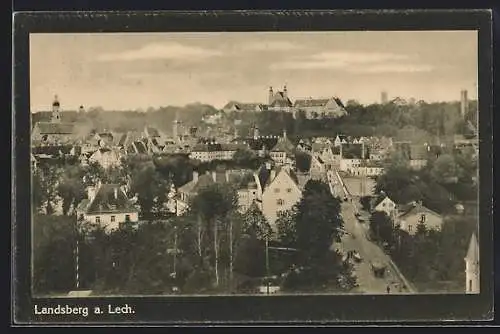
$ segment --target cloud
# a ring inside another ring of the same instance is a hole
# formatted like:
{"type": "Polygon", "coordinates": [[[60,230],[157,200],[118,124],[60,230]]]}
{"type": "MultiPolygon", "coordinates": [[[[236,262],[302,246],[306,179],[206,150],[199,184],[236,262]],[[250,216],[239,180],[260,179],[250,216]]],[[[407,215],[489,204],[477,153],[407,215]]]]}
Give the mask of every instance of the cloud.
{"type": "Polygon", "coordinates": [[[433,67],[425,64],[411,63],[412,57],[404,54],[368,52],[322,52],[314,54],[304,58],[270,64],[271,70],[312,70],[316,69],[329,70],[341,70],[349,72],[364,73],[405,73],[428,72],[434,69],[433,67]]]}
{"type": "Polygon", "coordinates": [[[429,65],[423,64],[389,64],[385,65],[379,65],[369,66],[364,68],[362,67],[355,69],[354,68],[350,70],[351,72],[370,73],[416,73],[429,72],[434,70],[434,67],[429,65]]]}
{"type": "Polygon", "coordinates": [[[189,60],[197,60],[220,55],[219,51],[198,47],[190,46],[178,43],[154,43],[152,44],[148,44],[138,49],[114,53],[103,54],[96,59],[99,61],[107,62],[112,61],[123,61],[146,60],[176,59],[189,60]]]}
{"type": "Polygon", "coordinates": [[[253,42],[244,44],[242,47],[243,50],[252,51],[287,51],[300,49],[301,47],[300,45],[286,41],[271,41],[269,42],[253,42]]]}

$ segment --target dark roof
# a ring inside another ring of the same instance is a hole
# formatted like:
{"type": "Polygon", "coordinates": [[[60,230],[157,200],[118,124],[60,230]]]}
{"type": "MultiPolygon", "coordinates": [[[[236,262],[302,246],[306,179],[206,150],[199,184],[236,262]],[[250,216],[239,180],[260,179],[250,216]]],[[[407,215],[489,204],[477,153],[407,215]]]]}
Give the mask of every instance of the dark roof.
{"type": "Polygon", "coordinates": [[[147,148],[145,144],[141,141],[135,141],[134,144],[138,152],[138,153],[145,154],[147,153],[147,148]]]}
{"type": "Polygon", "coordinates": [[[296,108],[313,107],[318,107],[325,106],[328,102],[331,99],[300,99],[295,101],[294,105],[296,108]]]}
{"type": "Polygon", "coordinates": [[[68,123],[58,123],[44,122],[40,122],[35,125],[39,129],[41,134],[73,134],[74,124],[68,123]]]}
{"type": "Polygon", "coordinates": [[[276,152],[282,152],[293,153],[295,149],[295,145],[289,140],[286,138],[280,138],[277,143],[271,150],[271,151],[276,152]]]}
{"type": "Polygon", "coordinates": [[[127,138],[127,134],[126,133],[121,135],[119,140],[118,142],[118,146],[124,146],[127,138]]]}
{"type": "Polygon", "coordinates": [[[410,204],[406,211],[403,211],[398,217],[403,218],[410,215],[423,213],[427,213],[441,217],[441,215],[429,209],[422,205],[416,204],[412,204],[411,206],[410,204]]]}
{"type": "Polygon", "coordinates": [[[69,154],[73,146],[69,145],[51,145],[49,146],[36,146],[32,147],[32,154],[38,155],[40,154],[53,155],[57,155],[61,153],[65,154],[69,154]]]}
{"type": "Polygon", "coordinates": [[[278,138],[268,138],[262,137],[260,138],[254,139],[252,138],[247,141],[251,149],[256,151],[262,149],[263,145],[268,150],[276,145],[278,141],[278,138]]]}
{"type": "Polygon", "coordinates": [[[270,106],[275,107],[290,107],[293,105],[289,98],[285,96],[284,92],[277,92],[273,97],[273,99],[270,105],[270,106]]]}
{"type": "Polygon", "coordinates": [[[85,210],[87,214],[110,213],[118,213],[137,212],[138,210],[133,206],[131,202],[117,184],[102,184],[100,188],[98,189],[94,199],[90,204],[89,202],[86,210],[85,210]],[[117,195],[115,198],[115,190],[117,195]]]}

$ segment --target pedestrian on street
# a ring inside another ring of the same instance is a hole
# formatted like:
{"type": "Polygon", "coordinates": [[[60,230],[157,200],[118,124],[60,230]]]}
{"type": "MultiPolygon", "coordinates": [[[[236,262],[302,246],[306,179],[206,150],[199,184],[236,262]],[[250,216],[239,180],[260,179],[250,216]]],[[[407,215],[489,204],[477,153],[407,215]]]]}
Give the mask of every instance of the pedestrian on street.
{"type": "Polygon", "coordinates": [[[387,288],[387,292],[389,295],[390,291],[390,287],[388,284],[387,286],[386,290],[387,288]]]}

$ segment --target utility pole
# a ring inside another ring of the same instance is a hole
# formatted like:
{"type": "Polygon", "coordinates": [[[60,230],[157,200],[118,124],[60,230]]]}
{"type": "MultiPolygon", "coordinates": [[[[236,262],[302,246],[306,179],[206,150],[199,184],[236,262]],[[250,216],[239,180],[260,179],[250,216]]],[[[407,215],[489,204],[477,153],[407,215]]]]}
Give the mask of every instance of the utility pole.
{"type": "Polygon", "coordinates": [[[266,265],[266,272],[267,280],[266,278],[267,295],[271,294],[270,293],[269,280],[270,276],[269,259],[269,251],[268,240],[268,236],[266,235],[265,245],[266,265]]]}
{"type": "Polygon", "coordinates": [[[229,243],[230,259],[230,273],[229,271],[230,279],[230,289],[232,292],[233,282],[233,232],[232,234],[233,226],[233,220],[231,217],[229,224],[229,239],[230,245],[229,243]]]}
{"type": "Polygon", "coordinates": [[[173,265],[174,279],[177,277],[176,274],[177,256],[177,226],[174,226],[174,261],[173,265]]]}
{"type": "Polygon", "coordinates": [[[218,264],[218,250],[217,231],[218,227],[217,220],[215,220],[214,223],[214,242],[215,260],[215,270],[216,282],[216,286],[220,285],[219,284],[218,264]]]}

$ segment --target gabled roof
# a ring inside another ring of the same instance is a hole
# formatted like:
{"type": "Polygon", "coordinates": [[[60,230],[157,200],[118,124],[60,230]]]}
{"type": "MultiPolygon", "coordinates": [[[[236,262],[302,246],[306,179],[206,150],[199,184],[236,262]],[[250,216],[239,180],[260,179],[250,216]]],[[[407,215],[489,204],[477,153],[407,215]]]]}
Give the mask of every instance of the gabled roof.
{"type": "Polygon", "coordinates": [[[290,107],[293,105],[290,99],[288,97],[287,98],[283,92],[276,92],[274,96],[270,105],[272,107],[290,107]]]}
{"type": "Polygon", "coordinates": [[[136,141],[133,143],[136,148],[138,153],[142,154],[146,154],[147,152],[147,148],[145,144],[141,141],[136,141]]]}
{"type": "Polygon", "coordinates": [[[477,234],[473,233],[470,240],[469,246],[466,257],[467,260],[475,261],[479,261],[479,246],[476,235],[477,234]]]}
{"type": "Polygon", "coordinates": [[[37,123],[36,123],[35,127],[39,129],[40,133],[41,134],[45,134],[52,135],[57,134],[62,135],[66,135],[73,134],[74,128],[74,124],[70,123],[59,123],[43,122],[39,122],[37,123]]]}
{"type": "Polygon", "coordinates": [[[436,216],[441,217],[441,215],[429,209],[422,205],[418,204],[413,204],[405,211],[400,214],[399,213],[399,218],[402,218],[417,214],[423,214],[421,213],[430,214],[436,216]]]}
{"type": "Polygon", "coordinates": [[[99,189],[98,189],[94,198],[90,203],[88,199],[83,201],[78,207],[87,214],[112,213],[130,213],[138,211],[117,184],[102,184],[99,189]],[[116,197],[114,196],[116,191],[116,197]]]}
{"type": "Polygon", "coordinates": [[[330,99],[314,99],[310,98],[312,99],[303,99],[295,100],[294,107],[298,108],[313,107],[321,107],[326,105],[330,99]]]}
{"type": "Polygon", "coordinates": [[[293,153],[295,149],[295,145],[287,138],[280,138],[276,144],[271,150],[273,152],[282,152],[293,153]]]}

